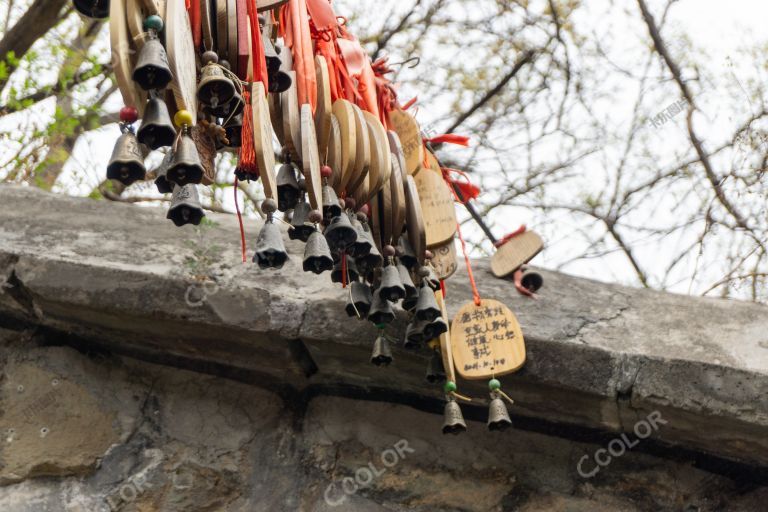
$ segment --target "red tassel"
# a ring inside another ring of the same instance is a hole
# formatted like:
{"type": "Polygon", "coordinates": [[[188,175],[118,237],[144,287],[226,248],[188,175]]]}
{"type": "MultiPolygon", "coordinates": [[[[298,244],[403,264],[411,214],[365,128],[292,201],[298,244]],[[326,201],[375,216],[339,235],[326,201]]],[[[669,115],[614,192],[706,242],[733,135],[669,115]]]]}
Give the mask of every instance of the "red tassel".
{"type": "Polygon", "coordinates": [[[243,116],[242,135],[241,134],[242,143],[239,154],[238,171],[258,178],[259,172],[256,162],[256,158],[253,137],[253,111],[251,103],[251,91],[246,89],[243,93],[243,98],[245,105],[243,112],[243,116]]]}

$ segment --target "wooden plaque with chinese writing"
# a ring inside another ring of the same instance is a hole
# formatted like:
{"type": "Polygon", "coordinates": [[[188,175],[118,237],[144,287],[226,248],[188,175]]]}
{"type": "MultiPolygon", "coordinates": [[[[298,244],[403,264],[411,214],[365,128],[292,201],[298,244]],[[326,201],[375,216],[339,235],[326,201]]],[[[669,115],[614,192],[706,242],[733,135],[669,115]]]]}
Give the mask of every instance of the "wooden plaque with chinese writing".
{"type": "Polygon", "coordinates": [[[474,302],[467,303],[458,311],[451,325],[451,346],[456,370],[462,378],[469,380],[478,380],[489,379],[514,372],[521,368],[525,361],[526,356],[523,335],[516,317],[505,305],[498,301],[484,298],[477,307],[474,302]]]}
{"type": "Polygon", "coordinates": [[[325,58],[321,56],[316,56],[315,61],[315,65],[317,84],[317,105],[315,115],[316,134],[318,141],[318,149],[321,162],[326,163],[328,154],[328,148],[331,128],[332,105],[329,72],[325,58]]]}
{"type": "MultiPolygon", "coordinates": [[[[331,127],[327,155],[327,159],[324,163],[332,168],[333,172],[330,182],[333,189],[338,191],[341,181],[342,158],[341,133],[339,123],[335,116],[331,114],[331,127]]],[[[322,163],[322,154],[321,161],[322,163]]]]}
{"type": "Polygon", "coordinates": [[[315,129],[311,105],[305,103],[301,108],[301,122],[302,156],[303,154],[302,166],[303,174],[305,179],[307,194],[310,205],[313,209],[321,210],[323,205],[322,200],[322,188],[320,169],[320,161],[318,153],[315,129]]]}
{"type": "Polygon", "coordinates": [[[344,99],[337,99],[332,106],[333,114],[336,118],[339,124],[341,147],[341,164],[339,169],[334,169],[334,172],[340,172],[340,181],[335,191],[339,194],[346,192],[352,173],[351,169],[356,157],[357,144],[356,139],[355,116],[351,103],[344,99]]]}
{"type": "Polygon", "coordinates": [[[418,192],[413,176],[407,175],[404,183],[404,187],[406,206],[406,222],[409,241],[415,253],[420,264],[424,264],[424,255],[426,248],[426,236],[423,217],[422,216],[422,209],[418,192]]]}
{"type": "Polygon", "coordinates": [[[457,220],[452,194],[445,182],[441,174],[431,169],[424,169],[414,177],[415,179],[421,203],[426,232],[426,243],[428,247],[444,244],[453,238],[456,232],[457,220]]]}
{"type": "Polygon", "coordinates": [[[403,110],[395,109],[389,115],[390,122],[393,129],[399,136],[406,162],[406,171],[410,174],[416,173],[419,169],[424,157],[424,149],[419,127],[417,122],[413,116],[403,110]]]}
{"type": "Polygon", "coordinates": [[[431,263],[439,280],[445,280],[452,276],[457,271],[457,253],[454,239],[453,238],[445,244],[433,247],[429,250],[434,254],[431,263]]]}
{"type": "Polygon", "coordinates": [[[359,188],[365,185],[365,178],[367,177],[371,163],[371,153],[370,144],[371,144],[368,126],[362,111],[357,105],[352,104],[352,108],[354,113],[354,125],[356,141],[357,145],[355,161],[351,166],[352,168],[350,180],[347,187],[348,193],[353,193],[359,188]]]}
{"type": "Polygon", "coordinates": [[[256,161],[266,198],[277,199],[276,177],[275,170],[275,156],[272,142],[273,138],[273,131],[270,119],[266,93],[262,82],[258,81],[252,84],[251,94],[253,138],[256,161]]]}
{"type": "Polygon", "coordinates": [[[291,77],[292,82],[290,87],[285,91],[281,93],[281,105],[283,116],[282,122],[283,126],[284,145],[288,150],[293,160],[297,162],[301,161],[301,117],[297,94],[296,71],[289,71],[288,73],[291,77]]]}
{"type": "Polygon", "coordinates": [[[491,269],[494,275],[501,278],[511,275],[524,264],[534,258],[544,248],[544,242],[538,234],[532,231],[527,231],[510,239],[497,249],[491,260],[491,269]]]}

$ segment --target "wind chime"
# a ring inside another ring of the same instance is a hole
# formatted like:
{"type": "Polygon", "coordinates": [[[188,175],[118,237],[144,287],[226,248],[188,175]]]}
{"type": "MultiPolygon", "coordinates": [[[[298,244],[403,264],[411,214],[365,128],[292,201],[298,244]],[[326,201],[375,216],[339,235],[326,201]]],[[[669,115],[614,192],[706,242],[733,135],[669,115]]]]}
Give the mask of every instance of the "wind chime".
{"type": "MultiPolygon", "coordinates": [[[[266,218],[257,238],[252,261],[262,269],[279,269],[289,260],[277,221],[289,223],[288,237],[305,243],[302,270],[316,274],[330,272],[330,278],[348,291],[347,315],[372,322],[378,330],[370,360],[375,366],[385,366],[394,361],[387,326],[395,319],[397,304],[410,316],[402,344],[408,349],[430,349],[426,381],[443,385],[446,398],[444,433],[457,433],[467,429],[457,401],[470,399],[458,393],[458,375],[467,380],[487,379],[490,392],[489,430],[502,430],[511,425],[499,377],[517,371],[525,361],[524,337],[512,312],[502,303],[480,297],[456,216],[455,202],[467,203],[478,194],[475,186],[454,176],[462,173],[440,166],[431,144],[467,141],[451,135],[426,140],[413,115],[408,112],[413,102],[401,106],[388,75],[392,71],[384,58],[373,62],[327,0],[74,0],[75,9],[89,17],[109,17],[115,75],[126,106],[120,111],[120,134],[107,169],[107,177],[127,185],[149,178],[143,161],[151,149],[165,151],[163,161],[152,177],[159,192],[172,195],[167,217],[177,226],[200,223],[204,215],[196,186],[213,183],[216,152],[237,152],[239,159],[234,175],[236,204],[239,181],[261,181],[266,199],[259,205],[266,218]],[[445,301],[445,282],[457,269],[456,238],[461,242],[474,295],[449,324],[445,301]],[[278,171],[273,140],[280,143],[278,171]]],[[[523,283],[522,268],[542,247],[540,237],[524,230],[503,239],[491,268],[498,277],[514,274],[517,288],[532,294],[541,284],[531,272],[523,283]]],[[[246,237],[242,232],[242,256],[246,262],[246,237]]]]}

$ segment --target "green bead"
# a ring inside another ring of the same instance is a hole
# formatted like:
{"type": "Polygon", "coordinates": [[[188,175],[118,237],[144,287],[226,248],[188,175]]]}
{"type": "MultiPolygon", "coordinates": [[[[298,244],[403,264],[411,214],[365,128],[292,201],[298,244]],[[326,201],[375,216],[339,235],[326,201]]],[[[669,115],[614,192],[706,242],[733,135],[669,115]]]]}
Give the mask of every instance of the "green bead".
{"type": "Polygon", "coordinates": [[[158,32],[163,31],[164,23],[161,17],[157,15],[151,15],[145,19],[143,24],[145,30],[150,30],[152,29],[158,32]]]}
{"type": "Polygon", "coordinates": [[[386,327],[386,324],[376,324],[376,328],[383,331],[386,327]]]}
{"type": "Polygon", "coordinates": [[[499,380],[495,379],[491,379],[488,384],[491,391],[495,391],[500,389],[501,388],[501,384],[499,380]]]}
{"type": "Polygon", "coordinates": [[[451,381],[447,381],[444,386],[445,393],[449,393],[457,391],[457,387],[456,383],[451,381]]]}

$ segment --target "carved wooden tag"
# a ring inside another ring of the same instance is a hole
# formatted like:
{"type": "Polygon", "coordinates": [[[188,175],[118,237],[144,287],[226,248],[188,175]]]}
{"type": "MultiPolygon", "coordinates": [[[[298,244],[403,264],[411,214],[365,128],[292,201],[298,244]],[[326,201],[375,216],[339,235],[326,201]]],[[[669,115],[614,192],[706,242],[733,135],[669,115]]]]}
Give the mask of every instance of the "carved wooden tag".
{"type": "Polygon", "coordinates": [[[266,97],[266,92],[262,82],[258,81],[252,84],[251,90],[252,120],[254,144],[256,162],[266,198],[277,200],[275,165],[275,156],[273,146],[273,132],[269,114],[269,109],[266,97]]]}
{"type": "Polygon", "coordinates": [[[329,73],[325,58],[321,56],[315,56],[315,65],[317,84],[317,106],[315,114],[315,122],[318,141],[318,150],[321,162],[326,164],[328,156],[328,150],[331,128],[332,105],[329,73]]]}
{"type": "Polygon", "coordinates": [[[237,22],[238,18],[237,5],[237,0],[218,0],[227,2],[227,59],[230,64],[231,71],[237,75],[239,75],[238,45],[238,26],[237,22]]]}
{"type": "Polygon", "coordinates": [[[227,0],[212,0],[215,2],[216,16],[215,22],[216,24],[216,41],[217,45],[215,50],[219,57],[219,60],[228,60],[228,40],[228,16],[227,9],[228,7],[227,0]]]}
{"type": "Polygon", "coordinates": [[[303,159],[302,162],[302,168],[306,184],[308,198],[310,205],[313,209],[322,210],[322,186],[320,170],[320,162],[318,153],[314,122],[311,105],[305,103],[301,108],[301,126],[302,148],[303,159]]]}
{"type": "Polygon", "coordinates": [[[357,146],[355,122],[355,114],[353,110],[352,105],[349,101],[342,99],[337,99],[332,106],[333,113],[339,123],[341,146],[341,164],[340,169],[334,169],[334,172],[340,172],[341,181],[335,190],[339,195],[346,191],[352,174],[352,166],[356,159],[357,146]]]}
{"type": "Polygon", "coordinates": [[[371,162],[370,139],[368,127],[367,123],[361,109],[356,105],[352,104],[354,115],[354,120],[355,138],[357,146],[355,160],[351,166],[352,170],[349,182],[347,188],[348,192],[352,193],[362,186],[367,175],[371,162]]]}
{"type": "Polygon", "coordinates": [[[190,112],[195,124],[197,120],[197,89],[196,72],[197,74],[195,51],[190,22],[184,3],[175,1],[167,2],[165,31],[166,37],[166,46],[169,63],[173,77],[170,87],[173,92],[178,110],[184,109],[190,112]]]}
{"type": "MultiPolygon", "coordinates": [[[[456,377],[451,342],[451,329],[449,325],[448,331],[440,335],[439,339],[442,358],[446,376],[446,380],[450,382],[456,382],[456,377]]],[[[441,311],[441,315],[447,324],[448,321],[448,312],[442,292],[439,290],[435,292],[436,299],[441,311]]]]}
{"type": "Polygon", "coordinates": [[[203,43],[205,50],[213,50],[215,44],[214,35],[215,34],[213,18],[214,15],[212,11],[211,7],[215,0],[201,0],[200,4],[202,25],[203,43]]]}
{"type": "Polygon", "coordinates": [[[332,168],[333,172],[330,183],[332,187],[338,192],[341,182],[342,157],[341,132],[339,122],[334,115],[331,114],[331,128],[329,136],[328,153],[326,164],[332,168]]]}
{"type": "Polygon", "coordinates": [[[285,91],[281,93],[281,104],[283,116],[282,122],[283,126],[284,145],[288,150],[293,160],[297,162],[301,160],[301,117],[298,101],[295,71],[289,71],[292,81],[291,86],[285,91]]]}
{"type": "Polygon", "coordinates": [[[457,271],[457,255],[455,241],[453,238],[444,244],[430,248],[430,251],[434,254],[431,261],[438,279],[445,280],[452,276],[457,271]]]}
{"type": "Polygon", "coordinates": [[[391,191],[392,203],[392,234],[394,241],[398,240],[404,229],[405,225],[405,197],[403,181],[403,175],[401,170],[399,161],[392,157],[390,162],[392,167],[389,183],[389,187],[391,191]]]}
{"type": "Polygon", "coordinates": [[[415,118],[408,113],[399,109],[397,109],[389,113],[389,119],[392,127],[399,137],[401,142],[406,161],[406,170],[409,174],[413,174],[418,171],[424,156],[424,149],[419,126],[415,118]]]}
{"type": "Polygon", "coordinates": [[[426,249],[426,238],[422,209],[418,192],[413,176],[407,175],[404,183],[404,187],[406,202],[406,222],[409,240],[420,264],[424,264],[424,253],[426,249]]]}
{"type": "Polygon", "coordinates": [[[454,317],[451,327],[451,343],[456,369],[461,377],[468,380],[490,379],[517,371],[525,362],[526,355],[523,335],[516,317],[505,305],[498,301],[484,298],[478,307],[473,301],[465,304],[454,317]]]}
{"type": "Polygon", "coordinates": [[[544,248],[544,242],[538,234],[532,231],[527,231],[510,239],[497,249],[491,260],[491,270],[494,275],[501,278],[509,276],[526,263],[535,257],[544,248]]]}
{"type": "Polygon", "coordinates": [[[140,117],[143,113],[147,99],[147,95],[132,79],[134,61],[138,56],[131,44],[126,17],[126,7],[125,0],[116,0],[110,3],[110,17],[109,21],[110,31],[110,40],[115,77],[125,105],[134,107],[138,110],[140,117]]]}
{"type": "Polygon", "coordinates": [[[444,244],[453,238],[456,232],[457,220],[453,197],[441,174],[431,169],[424,169],[415,176],[415,178],[422,208],[426,232],[426,242],[428,247],[444,244]]]}

